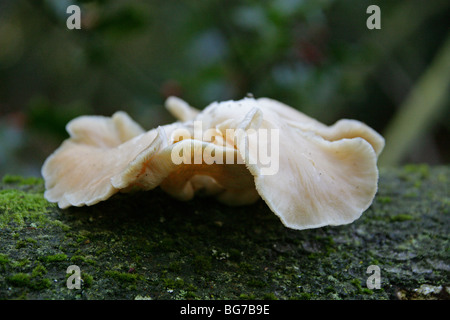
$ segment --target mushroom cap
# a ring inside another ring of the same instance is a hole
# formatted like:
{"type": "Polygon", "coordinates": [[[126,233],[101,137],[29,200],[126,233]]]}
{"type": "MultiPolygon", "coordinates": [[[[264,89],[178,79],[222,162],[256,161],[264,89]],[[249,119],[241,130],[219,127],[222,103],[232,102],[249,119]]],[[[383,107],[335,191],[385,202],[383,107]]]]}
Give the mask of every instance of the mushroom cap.
{"type": "Polygon", "coordinates": [[[297,229],[317,228],[322,226],[347,224],[358,218],[371,204],[377,190],[378,173],[376,161],[384,146],[384,139],[375,131],[363,123],[355,120],[342,119],[329,127],[284,104],[268,98],[246,98],[236,101],[213,102],[201,112],[178,98],[172,97],[166,101],[166,107],[181,121],[159,127],[146,132],[124,112],[115,113],[112,117],[85,116],[74,119],[66,126],[70,136],[44,163],[42,173],[46,183],[45,197],[63,208],[70,206],[92,205],[108,198],[118,191],[126,192],[136,188],[149,190],[159,186],[169,194],[181,200],[189,200],[198,192],[213,195],[220,201],[232,205],[241,205],[255,202],[260,196],[286,227],[297,229]]]}
{"type": "Polygon", "coordinates": [[[239,101],[229,101],[211,104],[199,116],[209,126],[221,127],[224,121],[228,128],[252,128],[258,131],[249,135],[245,130],[237,139],[237,148],[254,178],[256,188],[260,196],[287,227],[295,229],[315,228],[327,225],[338,225],[352,223],[370,206],[377,191],[378,172],[376,163],[377,158],[384,146],[384,139],[375,131],[360,121],[343,119],[331,126],[327,126],[290,107],[272,99],[264,98],[256,99],[246,98],[239,101]],[[257,161],[259,149],[261,145],[261,133],[275,130],[279,133],[278,145],[279,149],[278,157],[277,172],[270,174],[262,172],[264,165],[257,161]]]}
{"type": "Polygon", "coordinates": [[[69,122],[66,129],[71,136],[44,162],[41,172],[45,180],[46,191],[44,195],[49,202],[57,202],[60,208],[75,206],[92,205],[107,199],[119,191],[126,192],[135,189],[150,190],[159,186],[168,193],[181,200],[190,200],[197,191],[212,195],[217,195],[218,199],[231,205],[240,205],[255,202],[259,197],[254,187],[253,179],[243,163],[236,149],[193,139],[187,139],[174,143],[174,137],[181,128],[194,136],[193,127],[179,122],[159,127],[146,132],[124,112],[117,112],[111,118],[98,116],[81,116],[69,122]],[[184,152],[182,164],[176,164],[173,160],[174,149],[184,152]],[[200,150],[201,155],[217,155],[214,159],[202,158],[200,163],[195,163],[194,159],[200,150]],[[225,164],[227,159],[235,159],[234,164],[225,164]],[[221,158],[223,164],[215,164],[216,158],[221,158]],[[205,149],[210,149],[205,154],[205,149]]]}
{"type": "Polygon", "coordinates": [[[47,158],[43,165],[41,173],[45,180],[46,190],[44,196],[51,202],[58,202],[59,207],[64,208],[71,206],[91,205],[108,198],[118,191],[110,182],[110,178],[128,166],[130,158],[136,155],[153,141],[156,135],[156,131],[146,132],[124,112],[117,112],[111,118],[99,116],[81,116],[67,123],[66,129],[70,136],[57,150],[47,158]]]}

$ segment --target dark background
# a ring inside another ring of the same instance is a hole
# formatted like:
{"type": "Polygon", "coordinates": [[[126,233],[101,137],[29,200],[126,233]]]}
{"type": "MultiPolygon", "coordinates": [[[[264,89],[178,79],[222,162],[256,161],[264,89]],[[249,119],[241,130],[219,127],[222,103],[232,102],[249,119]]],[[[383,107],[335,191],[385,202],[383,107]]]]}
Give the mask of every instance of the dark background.
{"type": "Polygon", "coordinates": [[[240,99],[250,92],[256,97],[269,97],[285,103],[329,125],[342,118],[359,119],[385,136],[387,144],[379,164],[384,166],[408,163],[448,164],[450,158],[448,141],[450,136],[449,79],[449,30],[450,4],[449,0],[415,1],[309,0],[251,1],[171,1],[105,0],[91,1],[37,0],[0,0],[0,177],[7,173],[39,176],[42,162],[67,136],[64,127],[69,120],[81,114],[99,114],[109,116],[118,110],[124,110],[147,130],[174,120],[162,105],[168,95],[177,95],[199,109],[216,100],[240,99]],[[72,4],[81,6],[82,30],[68,30],[66,8],[72,4]],[[367,7],[376,3],[381,9],[381,30],[370,30],[366,27],[367,7]]]}

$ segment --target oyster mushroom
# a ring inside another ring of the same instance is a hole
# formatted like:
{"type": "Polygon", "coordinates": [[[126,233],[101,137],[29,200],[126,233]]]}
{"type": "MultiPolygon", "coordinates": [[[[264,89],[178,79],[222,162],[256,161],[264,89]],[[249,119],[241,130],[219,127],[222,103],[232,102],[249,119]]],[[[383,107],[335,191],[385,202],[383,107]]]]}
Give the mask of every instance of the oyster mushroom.
{"type": "Polygon", "coordinates": [[[331,126],[327,126],[280,102],[265,98],[256,99],[250,98],[234,101],[214,102],[202,111],[195,109],[179,98],[171,97],[166,101],[166,108],[181,121],[159,127],[146,132],[124,112],[118,112],[111,117],[85,116],[73,120],[66,126],[70,136],[44,163],[42,173],[46,183],[45,197],[63,208],[70,206],[92,205],[108,198],[119,191],[128,191],[134,188],[149,190],[158,186],[171,195],[181,200],[189,200],[199,191],[214,196],[220,201],[232,205],[252,204],[261,197],[287,227],[295,229],[317,228],[322,226],[347,224],[355,220],[370,206],[377,190],[378,173],[376,161],[384,146],[384,139],[370,127],[356,120],[341,120],[331,126]]]}

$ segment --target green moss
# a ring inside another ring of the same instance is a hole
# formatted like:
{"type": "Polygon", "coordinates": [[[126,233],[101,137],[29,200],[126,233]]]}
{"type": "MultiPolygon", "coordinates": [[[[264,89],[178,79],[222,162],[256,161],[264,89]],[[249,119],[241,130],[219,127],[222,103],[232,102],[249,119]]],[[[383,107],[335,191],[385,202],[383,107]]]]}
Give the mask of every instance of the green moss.
{"type": "Polygon", "coordinates": [[[247,285],[252,287],[263,288],[267,286],[267,283],[259,279],[250,279],[247,283],[247,285]]]}
{"type": "Polygon", "coordinates": [[[399,222],[406,221],[414,219],[415,218],[411,215],[407,214],[398,214],[391,217],[390,218],[391,221],[395,222],[399,222]]]}
{"type": "Polygon", "coordinates": [[[178,262],[171,262],[168,267],[168,270],[172,272],[180,272],[181,270],[181,264],[178,262]]]}
{"type": "Polygon", "coordinates": [[[17,273],[9,277],[8,278],[8,282],[13,285],[15,286],[22,287],[27,287],[29,286],[31,281],[31,277],[29,274],[21,273],[17,273]]]}
{"type": "Polygon", "coordinates": [[[433,167],[419,169],[410,168],[389,168],[381,170],[377,197],[370,208],[356,221],[347,225],[297,231],[286,228],[262,201],[250,206],[236,207],[224,206],[211,198],[196,198],[188,202],[179,202],[159,191],[131,194],[120,194],[94,206],[62,210],[43,201],[36,209],[15,203],[32,199],[28,194],[42,200],[43,185],[19,185],[19,180],[7,179],[9,184],[0,184],[3,200],[0,215],[4,228],[0,228],[1,251],[0,258],[0,288],[11,288],[0,292],[0,299],[133,299],[139,296],[164,299],[396,299],[396,289],[414,290],[423,284],[446,285],[447,276],[445,269],[448,253],[448,190],[450,167],[433,167]],[[64,281],[69,276],[65,271],[69,264],[80,265],[83,290],[66,290],[64,281]],[[367,279],[366,268],[371,264],[380,266],[383,288],[370,290],[364,286],[367,279]],[[15,218],[16,211],[21,212],[22,220],[15,218]]]}
{"type": "Polygon", "coordinates": [[[440,173],[439,175],[438,173],[437,180],[438,181],[441,183],[448,183],[448,179],[449,179],[448,175],[447,175],[444,173],[440,173]]]}
{"type": "Polygon", "coordinates": [[[377,201],[383,204],[387,204],[392,202],[392,198],[388,196],[379,196],[381,197],[377,197],[377,201]]]}
{"type": "Polygon", "coordinates": [[[366,288],[362,288],[360,292],[360,293],[370,295],[374,294],[374,291],[370,289],[366,288]]]}
{"type": "Polygon", "coordinates": [[[367,288],[363,288],[361,285],[361,281],[359,279],[355,278],[350,281],[351,285],[352,284],[356,287],[358,295],[359,294],[363,294],[372,295],[373,293],[373,291],[367,288]]]}
{"type": "Polygon", "coordinates": [[[190,300],[194,299],[198,298],[198,297],[195,292],[192,291],[188,291],[182,290],[180,293],[181,298],[184,299],[192,299],[190,300]]]}
{"type": "Polygon", "coordinates": [[[313,299],[313,295],[309,293],[305,292],[301,292],[303,293],[300,293],[298,297],[300,301],[301,300],[311,300],[313,299]]]}
{"type": "Polygon", "coordinates": [[[61,253],[61,254],[50,255],[42,257],[41,256],[41,261],[48,262],[58,262],[67,261],[68,258],[66,254],[61,253]]]}
{"type": "Polygon", "coordinates": [[[195,271],[199,273],[211,270],[212,266],[211,261],[211,257],[207,256],[197,255],[194,259],[193,264],[195,271]]]}
{"type": "Polygon", "coordinates": [[[16,273],[7,279],[10,284],[17,287],[26,287],[35,290],[42,290],[47,288],[51,286],[51,282],[49,279],[45,278],[39,278],[33,279],[33,276],[29,274],[23,273],[16,273]]]}
{"type": "Polygon", "coordinates": [[[238,250],[234,248],[230,249],[229,252],[230,260],[236,261],[240,261],[242,257],[241,252],[238,250]]]}
{"type": "Polygon", "coordinates": [[[12,175],[6,174],[2,179],[2,183],[7,184],[29,185],[43,184],[44,183],[43,179],[36,177],[24,177],[16,175],[12,175]]]}
{"type": "Polygon", "coordinates": [[[265,293],[263,297],[264,300],[278,300],[275,294],[273,293],[265,293]]]}
{"type": "Polygon", "coordinates": [[[333,286],[331,285],[325,288],[325,292],[330,293],[336,293],[336,288],[333,286]]]}
{"type": "Polygon", "coordinates": [[[40,265],[37,265],[33,270],[31,275],[33,278],[40,277],[44,276],[47,272],[47,270],[44,266],[40,265]]]}
{"type": "Polygon", "coordinates": [[[239,295],[239,299],[244,300],[255,300],[256,298],[257,297],[253,294],[245,294],[243,293],[239,295]]]}
{"type": "Polygon", "coordinates": [[[406,192],[404,195],[405,198],[417,198],[419,195],[418,191],[414,190],[413,190],[406,192]]]}
{"type": "Polygon", "coordinates": [[[27,245],[26,241],[22,240],[18,240],[20,241],[17,241],[16,246],[15,245],[16,249],[20,249],[26,247],[27,245]]]}
{"type": "Polygon", "coordinates": [[[80,262],[89,264],[91,265],[95,265],[96,263],[94,259],[88,258],[84,256],[80,255],[73,255],[70,259],[71,262],[76,263],[80,263],[80,262]]]}
{"type": "Polygon", "coordinates": [[[103,247],[95,251],[95,255],[98,256],[99,256],[107,252],[107,248],[105,247],[103,247]]]}
{"type": "Polygon", "coordinates": [[[52,222],[47,215],[49,207],[53,206],[43,197],[42,193],[32,193],[11,189],[6,189],[4,190],[0,190],[0,212],[3,212],[0,216],[0,228],[4,228],[11,223],[15,223],[18,227],[22,227],[29,223],[34,222],[38,227],[52,222]]]}
{"type": "Polygon", "coordinates": [[[82,274],[83,286],[86,288],[88,288],[92,286],[93,281],[93,277],[90,275],[86,273],[84,273],[82,274]]]}
{"type": "Polygon", "coordinates": [[[414,164],[408,164],[403,167],[404,172],[407,174],[414,175],[419,175],[417,176],[421,179],[425,179],[429,178],[430,174],[430,167],[426,164],[418,164],[420,165],[414,164]]]}
{"type": "Polygon", "coordinates": [[[38,290],[42,290],[51,287],[52,282],[51,281],[50,279],[44,278],[45,279],[40,279],[36,281],[33,281],[31,285],[32,289],[38,290]]]}
{"type": "Polygon", "coordinates": [[[180,289],[184,288],[185,284],[184,280],[182,278],[178,277],[174,278],[176,279],[168,278],[164,278],[162,279],[165,287],[169,289],[176,289],[176,288],[180,289]]]}
{"type": "Polygon", "coordinates": [[[159,244],[159,248],[162,250],[167,251],[173,251],[175,247],[176,242],[175,241],[175,240],[170,237],[165,237],[167,238],[162,239],[159,244]]]}
{"type": "Polygon", "coordinates": [[[13,268],[22,268],[26,267],[31,264],[30,260],[28,258],[24,258],[17,261],[13,261],[11,264],[13,268]]]}
{"type": "Polygon", "coordinates": [[[35,244],[37,243],[37,240],[30,237],[29,237],[24,240],[28,243],[35,244]]]}
{"type": "Polygon", "coordinates": [[[9,263],[9,259],[8,256],[4,255],[5,254],[0,254],[0,265],[4,265],[9,263]]]}
{"type": "Polygon", "coordinates": [[[37,243],[37,240],[36,240],[32,238],[28,238],[23,240],[18,240],[16,244],[16,248],[19,249],[24,248],[32,244],[32,245],[37,243]]]}
{"type": "Polygon", "coordinates": [[[246,262],[241,262],[239,265],[239,267],[243,274],[250,274],[254,272],[254,267],[253,265],[246,262]]]}
{"type": "Polygon", "coordinates": [[[89,232],[82,230],[84,231],[79,231],[81,232],[77,235],[76,242],[80,243],[84,243],[88,240],[89,232]]]}
{"type": "Polygon", "coordinates": [[[139,276],[138,274],[123,272],[121,272],[113,270],[107,270],[106,272],[105,270],[105,275],[113,279],[121,282],[132,283],[136,282],[139,278],[139,276]]]}

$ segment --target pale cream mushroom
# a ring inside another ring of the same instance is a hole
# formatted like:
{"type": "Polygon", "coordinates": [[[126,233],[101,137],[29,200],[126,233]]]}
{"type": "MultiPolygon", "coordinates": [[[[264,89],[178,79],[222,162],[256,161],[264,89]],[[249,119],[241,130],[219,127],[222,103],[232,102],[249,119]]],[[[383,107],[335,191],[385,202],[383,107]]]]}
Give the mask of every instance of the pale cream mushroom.
{"type": "Polygon", "coordinates": [[[251,136],[246,135],[245,129],[237,139],[236,147],[254,178],[256,189],[261,197],[286,226],[295,229],[315,228],[327,225],[338,225],[350,223],[359,217],[371,204],[377,190],[378,173],[376,161],[384,146],[384,139],[375,131],[359,121],[344,119],[329,127],[280,102],[266,98],[256,99],[247,98],[240,101],[230,101],[212,104],[196,117],[209,127],[221,127],[225,121],[227,129],[247,128],[270,131],[278,128],[279,138],[279,146],[278,171],[273,174],[263,174],[261,169],[265,167],[258,162],[256,149],[250,149],[244,156],[246,137],[250,145],[260,147],[260,135],[258,131],[251,136]]]}
{"type": "Polygon", "coordinates": [[[70,206],[92,205],[108,198],[118,191],[127,191],[134,188],[149,190],[159,186],[169,194],[181,200],[189,200],[201,189],[204,193],[216,196],[219,201],[232,205],[250,204],[261,197],[288,228],[303,229],[350,223],[359,217],[371,204],[377,190],[378,172],[376,163],[377,158],[384,146],[384,138],[366,125],[356,120],[341,120],[332,126],[327,126],[282,103],[265,98],[213,103],[200,112],[180,99],[172,97],[166,101],[166,107],[181,121],[145,132],[123,112],[117,113],[111,118],[90,116],[77,118],[68,124],[67,129],[71,137],[45,161],[42,171],[46,184],[46,198],[64,208],[70,206]],[[261,147],[267,148],[266,157],[270,152],[269,163],[259,158],[261,147]],[[207,131],[208,135],[198,135],[207,131]]]}
{"type": "MultiPolygon", "coordinates": [[[[46,187],[45,198],[51,202],[57,202],[60,208],[75,206],[92,205],[107,199],[119,191],[126,192],[135,188],[150,190],[159,186],[168,193],[181,200],[189,200],[200,190],[205,194],[216,195],[227,203],[237,205],[246,204],[256,201],[259,197],[254,187],[253,179],[244,164],[226,165],[204,163],[203,158],[200,164],[194,164],[194,150],[200,150],[202,154],[204,149],[213,147],[213,153],[223,154],[223,158],[239,158],[237,150],[194,139],[173,140],[180,129],[190,132],[194,137],[193,126],[187,123],[177,122],[145,132],[125,112],[118,112],[110,118],[98,116],[83,116],[70,121],[66,128],[70,136],[55,152],[46,159],[41,171],[46,187]],[[182,164],[174,163],[172,157],[174,147],[187,151],[182,164]],[[191,164],[185,164],[189,158],[191,164]]],[[[186,111],[193,113],[194,109],[188,109],[187,103],[179,104],[176,100],[174,114],[186,116],[186,111]]]]}

